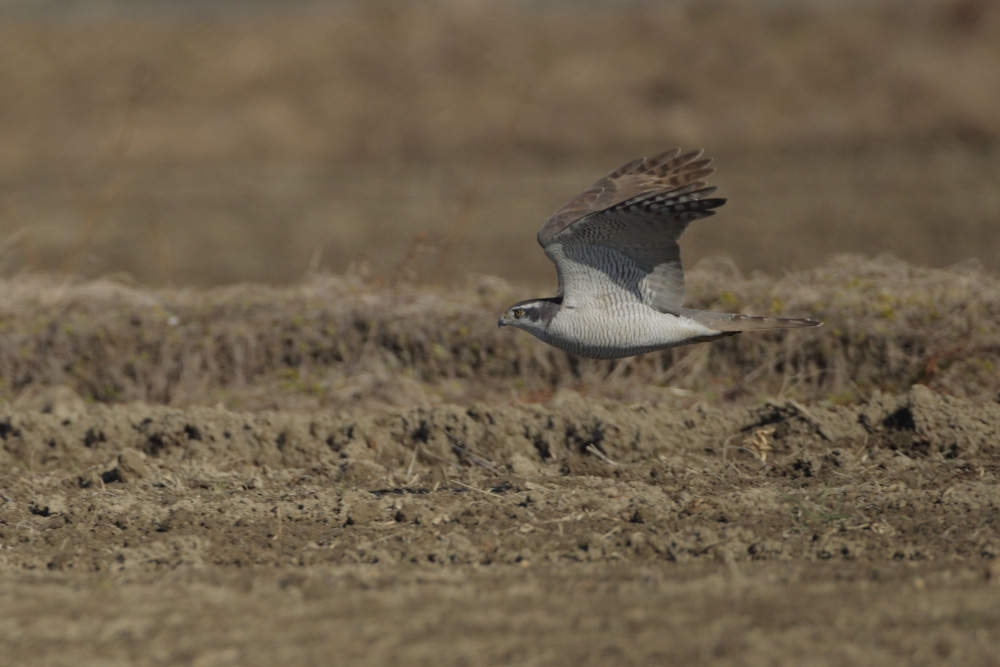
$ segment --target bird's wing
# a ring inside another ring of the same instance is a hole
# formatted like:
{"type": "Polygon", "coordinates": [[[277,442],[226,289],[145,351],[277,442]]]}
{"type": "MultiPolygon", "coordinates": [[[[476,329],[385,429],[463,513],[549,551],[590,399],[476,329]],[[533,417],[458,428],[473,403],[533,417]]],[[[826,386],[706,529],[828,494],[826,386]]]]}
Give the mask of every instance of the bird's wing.
{"type": "Polygon", "coordinates": [[[684,294],[683,271],[677,241],[690,222],[714,214],[713,209],[725,204],[725,199],[707,197],[716,190],[703,180],[714,171],[699,150],[683,154],[676,149],[650,158],[641,158],[622,165],[597,181],[588,189],[562,206],[543,225],[538,234],[539,243],[556,266],[565,306],[597,299],[633,299],[663,312],[679,313],[684,294]]]}

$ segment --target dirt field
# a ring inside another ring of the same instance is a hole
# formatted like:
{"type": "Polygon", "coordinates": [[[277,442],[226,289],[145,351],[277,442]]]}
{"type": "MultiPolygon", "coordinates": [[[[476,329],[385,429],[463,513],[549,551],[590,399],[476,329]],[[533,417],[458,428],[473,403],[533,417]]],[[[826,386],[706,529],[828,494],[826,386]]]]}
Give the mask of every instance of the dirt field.
{"type": "Polygon", "coordinates": [[[827,321],[820,331],[752,336],[619,363],[572,360],[516,332],[497,331],[491,320],[512,289],[494,278],[448,296],[432,288],[331,277],[290,288],[235,287],[216,290],[145,290],[106,282],[74,284],[28,277],[6,281],[0,360],[8,401],[0,416],[0,640],[11,664],[327,664],[333,662],[380,664],[585,664],[712,661],[724,664],[994,663],[998,646],[1000,557],[999,406],[1000,286],[983,270],[918,270],[901,262],[844,257],[813,272],[745,281],[704,267],[690,276],[693,301],[712,294],[740,310],[809,314],[827,321]]]}
{"type": "Polygon", "coordinates": [[[432,9],[383,0],[275,12],[258,3],[245,15],[149,1],[120,14],[114,1],[62,15],[49,4],[0,6],[0,489],[0,663],[14,665],[177,665],[1000,664],[1000,188],[999,5],[975,0],[910,3],[636,3],[580,8],[556,3],[438,3],[432,9]],[[821,319],[822,329],[751,335],[615,362],[580,361],[494,322],[516,299],[552,294],[555,275],[532,238],[546,214],[618,162],[673,146],[708,148],[727,207],[683,238],[690,307],[821,319]]]}
{"type": "Polygon", "coordinates": [[[997,433],[1000,407],[941,397],[919,385],[907,393],[840,407],[779,401],[747,409],[705,406],[673,411],[561,395],[545,405],[454,407],[312,414],[232,412],[216,408],[167,409],[151,406],[75,407],[64,400],[49,414],[10,410],[0,418],[3,454],[0,562],[5,656],[17,664],[386,664],[596,664],[683,660],[724,664],[995,663],[1000,607],[996,601],[1000,542],[997,433]]]}

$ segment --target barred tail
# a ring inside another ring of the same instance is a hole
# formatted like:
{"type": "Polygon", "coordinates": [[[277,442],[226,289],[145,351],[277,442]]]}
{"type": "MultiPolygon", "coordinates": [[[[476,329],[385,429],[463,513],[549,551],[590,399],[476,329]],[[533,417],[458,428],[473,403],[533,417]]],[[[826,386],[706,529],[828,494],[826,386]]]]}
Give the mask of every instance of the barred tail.
{"type": "Polygon", "coordinates": [[[743,331],[783,329],[822,326],[821,322],[806,319],[767,317],[720,313],[687,309],[681,309],[680,315],[688,318],[715,331],[737,333],[743,331]]]}

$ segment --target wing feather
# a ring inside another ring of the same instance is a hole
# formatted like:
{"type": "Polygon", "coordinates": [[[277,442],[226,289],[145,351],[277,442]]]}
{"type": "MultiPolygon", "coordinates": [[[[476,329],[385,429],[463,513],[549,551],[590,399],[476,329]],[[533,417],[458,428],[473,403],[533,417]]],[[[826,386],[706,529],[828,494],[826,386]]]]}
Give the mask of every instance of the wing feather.
{"type": "Polygon", "coordinates": [[[684,281],[678,239],[692,221],[712,215],[726,200],[708,197],[716,190],[703,180],[715,171],[700,150],[685,153],[675,149],[650,158],[633,160],[613,170],[557,210],[542,226],[537,237],[559,273],[560,293],[570,307],[577,300],[613,299],[616,295],[637,300],[663,312],[679,313],[684,295],[684,281]]]}

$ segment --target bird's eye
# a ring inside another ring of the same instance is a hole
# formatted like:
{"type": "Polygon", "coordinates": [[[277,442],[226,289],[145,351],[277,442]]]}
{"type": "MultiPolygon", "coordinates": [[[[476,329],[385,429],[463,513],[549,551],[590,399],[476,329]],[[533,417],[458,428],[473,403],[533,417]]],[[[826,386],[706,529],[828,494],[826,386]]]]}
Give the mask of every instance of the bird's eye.
{"type": "Polygon", "coordinates": [[[524,313],[523,309],[518,308],[513,311],[514,316],[518,319],[522,317],[524,313]]]}

